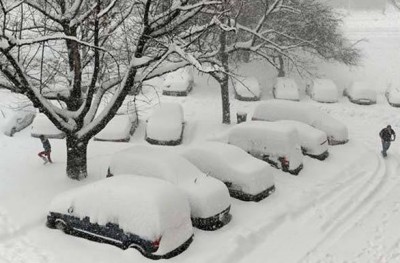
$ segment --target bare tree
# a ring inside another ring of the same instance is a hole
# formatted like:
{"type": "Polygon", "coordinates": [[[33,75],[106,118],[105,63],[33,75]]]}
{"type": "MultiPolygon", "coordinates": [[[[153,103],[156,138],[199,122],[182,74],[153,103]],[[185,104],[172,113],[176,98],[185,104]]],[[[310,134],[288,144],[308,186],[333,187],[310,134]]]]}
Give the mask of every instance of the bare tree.
{"type": "Polygon", "coordinates": [[[245,0],[241,1],[235,0],[223,0],[221,5],[215,6],[213,14],[219,18],[215,24],[219,26],[217,30],[213,31],[213,37],[207,36],[214,44],[208,44],[211,50],[202,58],[220,67],[223,71],[210,73],[220,83],[222,102],[222,123],[230,123],[230,110],[228,81],[233,72],[229,67],[238,52],[248,52],[257,57],[266,60],[277,69],[280,76],[285,76],[284,64],[289,64],[300,71],[307,70],[306,66],[310,58],[337,61],[349,65],[356,65],[360,57],[359,51],[348,41],[344,37],[339,28],[341,21],[331,8],[324,4],[314,0],[245,0]]]}
{"type": "Polygon", "coordinates": [[[147,79],[173,70],[193,62],[200,68],[195,55],[191,54],[193,39],[209,26],[208,21],[195,29],[187,27],[188,22],[196,17],[202,10],[218,3],[217,1],[197,0],[139,0],[131,1],[109,0],[27,0],[15,1],[0,0],[0,71],[7,81],[0,81],[0,86],[25,95],[32,101],[33,105],[45,114],[57,128],[66,133],[67,159],[66,170],[68,177],[79,180],[87,176],[87,147],[90,139],[104,127],[113,118],[129,92],[133,89],[140,89],[140,84],[147,79]],[[104,108],[99,107],[105,94],[112,89],[113,95],[104,108]],[[60,106],[53,104],[50,99],[56,99],[61,102],[60,106]],[[21,17],[24,21],[24,25],[20,26],[21,17]]]}

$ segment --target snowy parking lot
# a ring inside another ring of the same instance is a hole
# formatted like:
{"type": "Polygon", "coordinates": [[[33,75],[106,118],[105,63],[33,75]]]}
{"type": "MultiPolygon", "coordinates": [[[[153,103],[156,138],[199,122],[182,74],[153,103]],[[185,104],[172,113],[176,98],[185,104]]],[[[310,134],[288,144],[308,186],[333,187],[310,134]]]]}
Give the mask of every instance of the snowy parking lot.
{"type": "MultiPolygon", "coordinates": [[[[392,145],[387,158],[383,159],[380,154],[381,144],[377,133],[389,123],[400,137],[400,109],[392,107],[386,101],[383,92],[388,84],[399,84],[400,36],[399,32],[387,35],[362,30],[353,32],[353,36],[370,38],[362,45],[367,56],[365,66],[351,71],[330,66],[321,67],[336,83],[341,91],[352,75],[358,78],[365,75],[367,80],[373,80],[378,95],[377,104],[366,106],[353,104],[346,98],[340,97],[338,103],[322,104],[314,101],[304,95],[299,103],[310,104],[344,123],[349,130],[349,142],[343,145],[329,146],[329,157],[323,162],[304,156],[304,169],[296,177],[276,169],[274,178],[276,190],[271,196],[259,202],[246,202],[231,198],[231,222],[217,231],[206,231],[194,229],[194,241],[184,253],[167,261],[174,263],[193,262],[250,263],[336,263],[353,262],[357,263],[400,262],[400,144],[397,139],[392,145]],[[386,65],[390,68],[385,73],[382,65],[386,65]]],[[[120,143],[91,141],[88,150],[88,178],[81,181],[69,180],[65,174],[66,152],[65,140],[51,140],[53,164],[43,165],[37,154],[41,149],[40,139],[32,138],[30,127],[10,137],[0,134],[0,263],[68,263],[72,262],[99,263],[153,262],[134,249],[122,250],[113,246],[94,242],[64,234],[60,231],[47,228],[45,224],[50,202],[60,192],[96,181],[104,177],[113,154],[136,144],[145,144],[146,112],[142,112],[138,126],[129,143],[120,143]]],[[[184,109],[185,128],[182,142],[183,146],[206,140],[228,129],[228,125],[221,124],[220,92],[209,78],[197,76],[193,90],[188,97],[159,97],[162,102],[179,102],[184,109]]],[[[251,113],[258,102],[236,101],[231,93],[231,107],[233,115],[237,112],[251,113]]],[[[0,107],[13,96],[0,90],[0,107]]],[[[262,100],[271,99],[271,90],[264,83],[262,100]]],[[[263,74],[258,66],[253,72],[263,74]]],[[[0,114],[0,126],[4,122],[0,114]]]]}

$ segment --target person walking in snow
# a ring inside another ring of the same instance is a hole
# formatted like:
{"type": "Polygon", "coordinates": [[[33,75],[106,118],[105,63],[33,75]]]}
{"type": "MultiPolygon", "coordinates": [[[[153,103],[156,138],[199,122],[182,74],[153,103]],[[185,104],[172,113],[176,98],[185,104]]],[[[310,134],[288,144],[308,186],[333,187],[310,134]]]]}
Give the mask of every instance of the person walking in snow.
{"type": "Polygon", "coordinates": [[[380,137],[382,142],[382,150],[381,152],[384,158],[385,157],[387,156],[387,152],[390,146],[392,141],[395,141],[396,137],[396,135],[394,131],[391,127],[391,125],[387,125],[387,127],[382,129],[379,134],[380,137]]]}
{"type": "Polygon", "coordinates": [[[49,141],[44,135],[40,135],[39,138],[41,141],[44,149],[45,150],[38,153],[38,156],[42,158],[44,162],[44,164],[47,164],[48,162],[52,163],[51,156],[50,157],[51,151],[51,146],[49,141]]]}

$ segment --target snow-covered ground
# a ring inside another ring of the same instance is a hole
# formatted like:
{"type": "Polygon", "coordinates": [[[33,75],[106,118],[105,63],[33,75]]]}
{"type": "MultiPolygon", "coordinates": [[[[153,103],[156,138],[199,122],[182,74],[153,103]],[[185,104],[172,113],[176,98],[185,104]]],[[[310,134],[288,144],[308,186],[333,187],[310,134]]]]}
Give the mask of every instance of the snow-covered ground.
{"type": "MultiPolygon", "coordinates": [[[[380,155],[379,131],[389,123],[400,136],[400,109],[389,106],[383,94],[386,85],[390,83],[400,83],[400,27],[393,26],[389,19],[383,24],[390,30],[382,31],[380,27],[359,24],[354,31],[349,25],[346,32],[353,38],[369,38],[361,44],[365,55],[364,66],[350,70],[336,65],[320,66],[321,74],[334,79],[340,90],[355,77],[374,82],[378,95],[377,105],[363,106],[350,103],[347,98],[340,98],[337,104],[321,104],[311,100],[303,95],[301,103],[310,103],[348,125],[350,140],[347,144],[329,147],[330,156],[323,162],[304,157],[304,168],[297,177],[275,170],[276,193],[257,203],[231,199],[232,222],[219,230],[210,232],[195,229],[194,241],[186,251],[168,262],[218,262],[329,263],[354,262],[359,263],[400,262],[400,150],[398,141],[393,143],[385,160],[380,155]]],[[[116,247],[69,236],[45,226],[46,216],[51,199],[60,192],[104,178],[112,154],[135,144],[146,144],[144,137],[146,111],[142,111],[138,128],[129,143],[91,142],[89,146],[88,161],[89,178],[79,182],[70,180],[65,175],[65,140],[51,140],[53,164],[44,166],[36,154],[41,150],[40,140],[30,137],[30,127],[12,137],[0,134],[0,262],[53,263],[83,262],[87,263],[132,262],[151,262],[134,249],[124,251],[116,247]]],[[[196,77],[193,92],[187,97],[160,97],[161,101],[180,102],[184,108],[185,126],[183,145],[188,145],[195,141],[201,141],[227,129],[228,125],[221,124],[220,93],[211,79],[196,77]]],[[[272,98],[268,76],[260,65],[244,67],[243,71],[253,72],[259,80],[263,91],[262,99],[272,98]]],[[[232,99],[232,121],[237,111],[250,113],[257,102],[241,102],[232,99]]],[[[11,98],[1,90],[0,105],[11,98]]],[[[0,127],[4,120],[0,114],[0,127]]]]}

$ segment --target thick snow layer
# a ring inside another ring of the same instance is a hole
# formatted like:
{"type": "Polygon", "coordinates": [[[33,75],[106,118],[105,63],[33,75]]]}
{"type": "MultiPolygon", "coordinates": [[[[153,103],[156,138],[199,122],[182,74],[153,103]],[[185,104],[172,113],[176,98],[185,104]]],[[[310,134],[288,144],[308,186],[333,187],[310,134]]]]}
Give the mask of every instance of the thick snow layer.
{"type": "Polygon", "coordinates": [[[273,93],[275,98],[279,99],[292,100],[298,101],[300,99],[299,88],[297,84],[294,79],[289,78],[285,77],[278,77],[275,84],[273,88],[273,93]]]}
{"type": "Polygon", "coordinates": [[[94,138],[98,140],[111,141],[129,141],[132,132],[137,124],[137,118],[136,114],[128,115],[125,114],[121,115],[116,115],[94,138]]]}
{"type": "Polygon", "coordinates": [[[337,102],[339,97],[339,93],[338,89],[336,85],[332,80],[328,79],[313,79],[308,90],[308,92],[311,98],[316,101],[321,102],[337,102]]]}
{"type": "Polygon", "coordinates": [[[280,123],[293,126],[298,132],[301,147],[305,150],[307,154],[314,155],[318,155],[322,154],[328,150],[328,142],[326,133],[311,126],[302,122],[295,121],[289,120],[281,120],[276,123],[280,123]]]}
{"type": "Polygon", "coordinates": [[[156,105],[154,110],[148,119],[147,122],[146,134],[148,138],[162,142],[167,141],[172,141],[179,140],[182,135],[184,118],[183,120],[183,110],[182,106],[178,103],[162,103],[157,106],[156,105]]]}
{"type": "Polygon", "coordinates": [[[140,176],[122,175],[111,178],[107,178],[60,194],[53,199],[50,205],[49,211],[74,216],[80,218],[89,217],[91,223],[96,223],[103,225],[110,223],[116,224],[126,232],[138,235],[142,238],[153,241],[157,240],[161,237],[160,247],[156,254],[164,254],[178,247],[191,237],[193,233],[190,217],[190,208],[184,193],[171,184],[165,181],[153,178],[149,178],[140,176]]]}
{"type": "Polygon", "coordinates": [[[269,100],[260,103],[255,107],[252,118],[254,120],[277,121],[278,120],[292,120],[302,122],[310,125],[315,128],[322,130],[326,133],[330,141],[345,142],[348,140],[348,130],[346,126],[338,120],[326,113],[311,105],[296,102],[276,100],[269,100]]]}
{"type": "Polygon", "coordinates": [[[8,114],[7,117],[5,124],[2,129],[5,135],[9,136],[13,136],[14,133],[20,131],[30,125],[33,121],[35,117],[35,112],[31,110],[17,110],[19,111],[14,111],[8,114]]]}
{"type": "Polygon", "coordinates": [[[269,188],[274,185],[273,170],[268,164],[251,156],[241,149],[235,146],[219,142],[200,142],[202,143],[193,144],[183,150],[182,155],[201,170],[201,171],[222,181],[232,183],[232,187],[249,194],[255,195],[269,188]]]}
{"type": "Polygon", "coordinates": [[[259,99],[261,95],[261,91],[259,83],[256,77],[248,77],[246,78],[240,78],[237,80],[235,80],[234,88],[238,99],[249,100],[255,100],[259,99]]]}
{"type": "Polygon", "coordinates": [[[396,106],[400,106],[400,87],[390,87],[386,90],[385,95],[389,103],[396,106]]]}
{"type": "Polygon", "coordinates": [[[257,157],[261,157],[264,155],[268,155],[276,161],[279,157],[286,157],[289,162],[289,169],[292,170],[298,168],[302,163],[303,157],[301,152],[300,143],[297,130],[290,125],[283,124],[273,122],[254,121],[244,122],[236,125],[229,130],[228,143],[235,145],[257,157]]]}
{"type": "Polygon", "coordinates": [[[360,81],[356,81],[352,83],[350,87],[346,89],[346,93],[351,99],[352,100],[363,102],[363,101],[367,101],[376,102],[377,98],[377,94],[375,90],[368,83],[360,81]]]}
{"type": "Polygon", "coordinates": [[[191,213],[193,218],[206,218],[218,214],[230,206],[230,197],[226,186],[221,182],[211,177],[207,176],[187,160],[176,153],[155,147],[138,145],[114,154],[110,164],[110,171],[113,175],[126,174],[133,174],[158,178],[165,180],[177,185],[188,197],[191,207],[191,213]]]}
{"type": "Polygon", "coordinates": [[[35,117],[35,118],[32,124],[31,135],[31,136],[36,137],[40,137],[38,136],[43,135],[49,138],[64,138],[65,134],[56,127],[48,118],[45,114],[41,113],[35,117]]]}
{"type": "Polygon", "coordinates": [[[179,92],[188,91],[192,88],[194,80],[193,73],[193,71],[191,67],[184,67],[186,68],[177,69],[179,70],[167,74],[165,78],[165,80],[163,84],[163,90],[170,92],[176,91],[179,92]]]}

